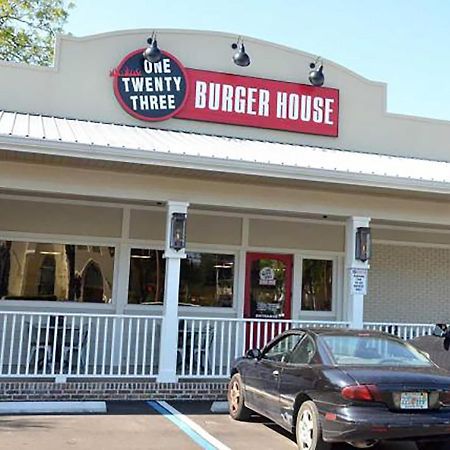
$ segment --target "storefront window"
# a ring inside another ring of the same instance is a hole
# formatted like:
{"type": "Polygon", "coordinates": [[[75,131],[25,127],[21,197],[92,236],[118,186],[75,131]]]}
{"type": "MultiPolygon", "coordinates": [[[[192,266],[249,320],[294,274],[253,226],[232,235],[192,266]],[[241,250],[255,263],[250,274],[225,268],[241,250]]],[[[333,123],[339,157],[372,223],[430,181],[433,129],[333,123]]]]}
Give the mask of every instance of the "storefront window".
{"type": "Polygon", "coordinates": [[[186,305],[197,306],[222,307],[232,307],[233,297],[234,273],[234,265],[235,259],[233,255],[189,252],[186,259],[181,261],[180,288],[179,302],[186,305]]]}
{"type": "Polygon", "coordinates": [[[329,260],[313,259],[303,259],[302,284],[302,310],[311,311],[332,311],[333,283],[333,261],[329,260]]]}
{"type": "MultiPolygon", "coordinates": [[[[181,259],[179,305],[196,306],[231,307],[233,302],[234,270],[234,255],[229,255],[206,253],[188,252],[186,259],[181,259]]],[[[164,298],[165,263],[162,250],[140,249],[131,249],[128,304],[163,304],[164,298]]]]}
{"type": "Polygon", "coordinates": [[[0,241],[0,298],[4,300],[28,300],[67,301],[101,303],[111,303],[114,267],[114,247],[109,247],[51,243],[43,243],[12,241],[0,241]]]}
{"type": "Polygon", "coordinates": [[[129,304],[162,304],[164,295],[165,261],[163,258],[163,251],[150,249],[131,249],[128,301],[129,304]]]}

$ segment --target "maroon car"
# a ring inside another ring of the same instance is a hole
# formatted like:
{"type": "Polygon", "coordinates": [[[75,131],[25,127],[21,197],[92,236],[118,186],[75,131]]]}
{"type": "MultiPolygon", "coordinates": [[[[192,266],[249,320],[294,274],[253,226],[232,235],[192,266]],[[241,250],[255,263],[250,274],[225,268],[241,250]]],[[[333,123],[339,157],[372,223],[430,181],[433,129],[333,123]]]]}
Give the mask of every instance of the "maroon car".
{"type": "Polygon", "coordinates": [[[261,351],[257,349],[249,350],[246,356],[233,362],[228,394],[230,415],[237,420],[246,420],[253,411],[265,416],[294,433],[300,450],[323,450],[332,448],[333,443],[346,442],[357,448],[369,448],[381,441],[415,441],[419,450],[450,450],[450,372],[438,367],[421,352],[403,340],[382,332],[328,329],[299,329],[287,331],[273,340],[261,351]]]}

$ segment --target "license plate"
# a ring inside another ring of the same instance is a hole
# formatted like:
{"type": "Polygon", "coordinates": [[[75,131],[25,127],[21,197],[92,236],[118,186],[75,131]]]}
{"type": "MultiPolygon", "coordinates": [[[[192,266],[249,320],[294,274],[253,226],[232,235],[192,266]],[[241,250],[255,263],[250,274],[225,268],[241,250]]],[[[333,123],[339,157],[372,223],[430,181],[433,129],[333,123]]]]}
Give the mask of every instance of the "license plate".
{"type": "Polygon", "coordinates": [[[400,409],[428,409],[428,393],[424,392],[410,392],[406,393],[401,393],[400,402],[400,409]]]}

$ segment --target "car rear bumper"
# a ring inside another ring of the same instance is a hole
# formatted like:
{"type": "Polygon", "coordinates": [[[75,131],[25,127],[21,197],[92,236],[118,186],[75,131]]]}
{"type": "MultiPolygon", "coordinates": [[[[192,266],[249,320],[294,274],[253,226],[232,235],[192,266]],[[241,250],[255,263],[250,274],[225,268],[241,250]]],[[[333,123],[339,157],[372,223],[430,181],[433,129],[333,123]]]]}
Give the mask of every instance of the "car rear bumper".
{"type": "Polygon", "coordinates": [[[450,439],[450,410],[428,411],[423,413],[413,412],[394,412],[382,407],[370,407],[350,406],[348,407],[339,407],[323,411],[321,411],[323,434],[324,440],[332,442],[372,440],[385,440],[408,439],[415,440],[435,438],[443,438],[450,439]],[[326,415],[327,411],[331,414],[326,415]]]}

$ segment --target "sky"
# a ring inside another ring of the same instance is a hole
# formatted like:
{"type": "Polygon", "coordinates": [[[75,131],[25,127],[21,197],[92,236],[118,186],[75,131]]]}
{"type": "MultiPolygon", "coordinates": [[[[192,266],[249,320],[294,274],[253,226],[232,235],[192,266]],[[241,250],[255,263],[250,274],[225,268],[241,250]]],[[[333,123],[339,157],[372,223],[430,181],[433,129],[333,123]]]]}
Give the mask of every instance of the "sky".
{"type": "Polygon", "coordinates": [[[388,111],[397,113],[450,120],[450,1],[444,0],[308,0],[127,0],[73,0],[76,6],[71,10],[65,30],[76,36],[82,36],[118,30],[142,28],[147,29],[177,28],[222,31],[266,40],[285,45],[329,59],[350,69],[369,79],[386,82],[388,86],[388,111]]]}

